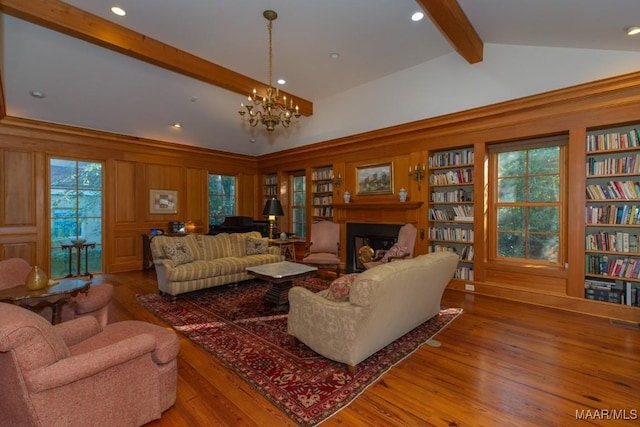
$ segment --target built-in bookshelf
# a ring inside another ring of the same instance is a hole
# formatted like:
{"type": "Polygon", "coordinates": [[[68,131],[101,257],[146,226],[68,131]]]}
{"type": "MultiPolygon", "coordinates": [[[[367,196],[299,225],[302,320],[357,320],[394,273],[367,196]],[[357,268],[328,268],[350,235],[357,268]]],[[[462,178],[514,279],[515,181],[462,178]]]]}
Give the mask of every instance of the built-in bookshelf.
{"type": "Polygon", "coordinates": [[[586,154],[585,259],[585,298],[639,307],[640,269],[640,167],[640,124],[633,126],[621,127],[587,132],[586,145],[586,154]]]}
{"type": "Polygon", "coordinates": [[[334,178],[332,166],[323,166],[312,169],[312,216],[313,220],[321,219],[332,220],[333,218],[333,182],[334,178]]]}
{"type": "Polygon", "coordinates": [[[473,175],[474,153],[472,147],[459,149],[432,153],[429,158],[428,168],[429,172],[429,192],[428,227],[429,252],[442,251],[452,251],[458,254],[460,259],[454,278],[473,281],[474,239],[473,194],[474,190],[473,175]]]}
{"type": "Polygon", "coordinates": [[[264,196],[265,200],[270,198],[277,197],[278,192],[277,179],[277,174],[270,174],[264,176],[264,196]]]}

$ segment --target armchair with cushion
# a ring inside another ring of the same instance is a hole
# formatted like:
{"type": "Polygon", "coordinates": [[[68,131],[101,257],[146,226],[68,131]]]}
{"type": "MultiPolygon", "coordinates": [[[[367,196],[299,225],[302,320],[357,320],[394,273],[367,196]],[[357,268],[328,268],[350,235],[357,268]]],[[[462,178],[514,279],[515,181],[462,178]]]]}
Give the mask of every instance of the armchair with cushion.
{"type": "Polygon", "coordinates": [[[314,266],[319,268],[324,267],[335,267],[338,277],[340,273],[340,225],[327,220],[321,220],[311,225],[310,241],[306,248],[307,249],[301,263],[314,266]]]}
{"type": "Polygon", "coordinates": [[[139,426],[161,417],[162,412],[172,406],[176,401],[177,367],[176,359],[179,349],[179,341],[175,332],[156,325],[139,321],[124,321],[110,324],[102,329],[94,317],[87,316],[52,326],[41,316],[18,306],[0,302],[0,411],[2,415],[1,425],[30,426],[51,426],[55,425],[76,426],[102,425],[107,426],[139,426]]]}
{"type": "MultiPolygon", "coordinates": [[[[106,326],[111,320],[111,301],[113,293],[113,285],[105,283],[91,286],[89,291],[86,295],[81,293],[75,297],[68,303],[63,306],[61,316],[63,322],[78,317],[90,315],[96,318],[102,327],[106,326]]],[[[25,284],[25,280],[32,268],[28,262],[21,258],[10,258],[5,260],[0,260],[0,289],[6,289],[25,284]]],[[[45,307],[38,309],[38,313],[47,319],[51,319],[51,308],[45,307]]]]}
{"type": "Polygon", "coordinates": [[[360,249],[359,254],[360,260],[366,270],[382,264],[400,259],[405,259],[412,258],[417,234],[417,230],[413,224],[404,224],[399,231],[396,243],[389,250],[379,250],[374,253],[370,247],[364,246],[360,249]]]}

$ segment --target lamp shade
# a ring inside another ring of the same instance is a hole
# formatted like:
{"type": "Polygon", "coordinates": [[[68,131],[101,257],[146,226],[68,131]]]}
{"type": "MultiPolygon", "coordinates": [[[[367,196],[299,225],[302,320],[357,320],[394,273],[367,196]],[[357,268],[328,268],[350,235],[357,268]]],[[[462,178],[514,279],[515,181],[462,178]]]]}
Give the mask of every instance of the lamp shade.
{"type": "Polygon", "coordinates": [[[266,200],[262,213],[263,216],[284,216],[284,214],[280,201],[274,198],[266,200]]]}

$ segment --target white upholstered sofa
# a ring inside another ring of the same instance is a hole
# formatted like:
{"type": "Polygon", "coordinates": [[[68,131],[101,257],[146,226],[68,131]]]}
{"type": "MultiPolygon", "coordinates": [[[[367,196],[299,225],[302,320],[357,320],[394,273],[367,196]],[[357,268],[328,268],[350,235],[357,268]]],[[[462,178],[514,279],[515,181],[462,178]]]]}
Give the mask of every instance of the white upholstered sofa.
{"type": "Polygon", "coordinates": [[[458,256],[450,252],[438,252],[380,265],[357,275],[349,286],[348,301],[335,301],[327,298],[328,290],[314,293],[302,287],[293,287],[289,293],[288,332],[294,341],[298,339],[316,352],[332,360],[347,364],[354,374],[357,364],[395,340],[439,313],[442,295],[457,266],[458,256]]]}
{"type": "Polygon", "coordinates": [[[243,233],[221,233],[213,236],[207,235],[166,236],[162,235],[152,238],[150,244],[157,276],[159,291],[174,297],[183,293],[251,279],[246,271],[246,267],[284,261],[278,246],[268,247],[267,239],[263,239],[259,231],[243,233]]]}

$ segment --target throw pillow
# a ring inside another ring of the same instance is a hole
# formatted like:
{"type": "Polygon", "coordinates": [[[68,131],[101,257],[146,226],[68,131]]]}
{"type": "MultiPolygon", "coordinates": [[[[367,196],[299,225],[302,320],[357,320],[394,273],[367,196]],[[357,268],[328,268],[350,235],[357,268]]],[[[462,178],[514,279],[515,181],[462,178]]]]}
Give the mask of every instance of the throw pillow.
{"type": "Polygon", "coordinates": [[[169,243],[163,245],[163,250],[166,256],[171,259],[175,266],[177,266],[188,263],[192,262],[194,258],[193,254],[189,248],[182,239],[175,239],[175,242],[169,243]]]}
{"type": "Polygon", "coordinates": [[[408,253],[408,248],[405,246],[401,246],[396,243],[386,252],[381,260],[384,263],[389,262],[391,257],[401,257],[408,253]]]}
{"type": "Polygon", "coordinates": [[[326,299],[334,301],[348,301],[349,297],[350,285],[355,281],[358,276],[358,272],[345,275],[341,276],[336,279],[331,283],[325,296],[326,299]]]}
{"type": "Polygon", "coordinates": [[[263,238],[246,237],[246,255],[263,254],[268,254],[268,239],[263,238]]]}

